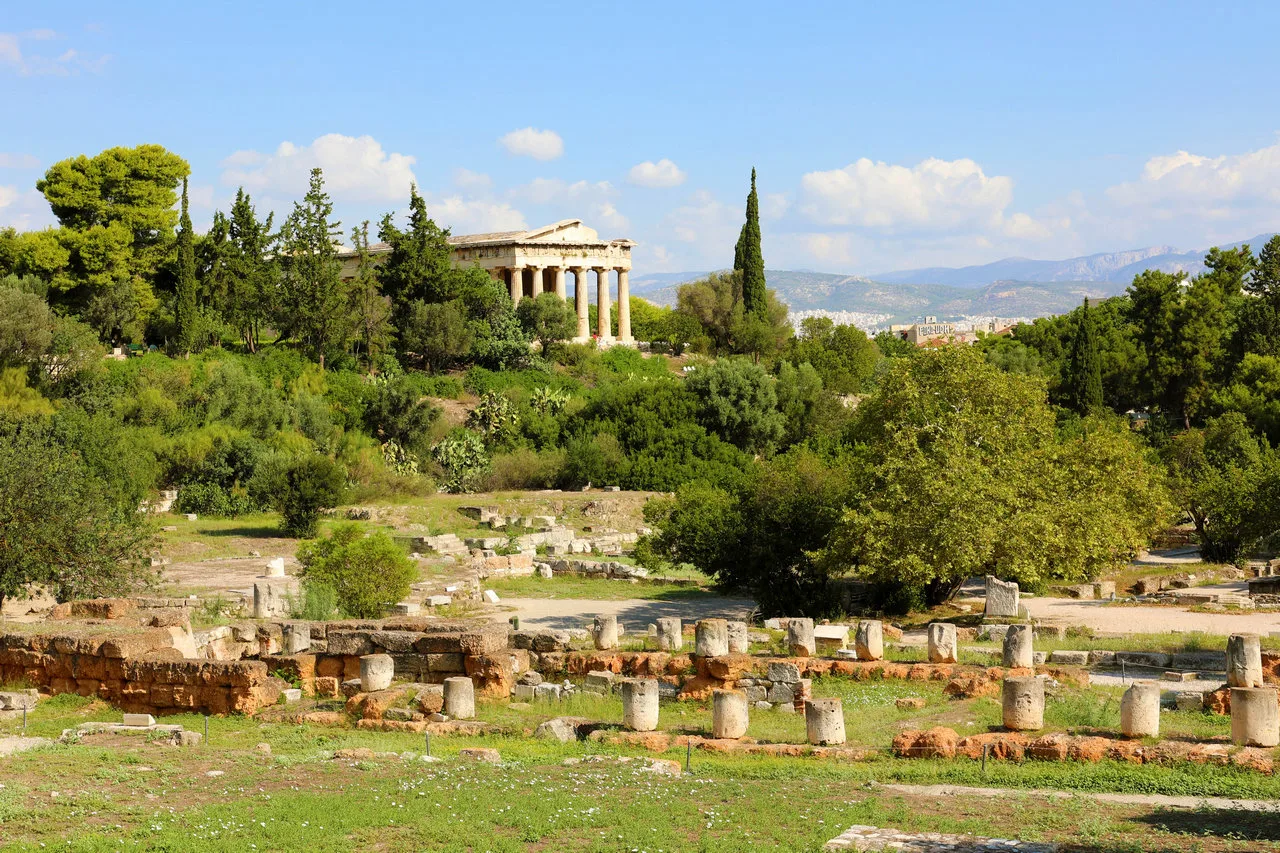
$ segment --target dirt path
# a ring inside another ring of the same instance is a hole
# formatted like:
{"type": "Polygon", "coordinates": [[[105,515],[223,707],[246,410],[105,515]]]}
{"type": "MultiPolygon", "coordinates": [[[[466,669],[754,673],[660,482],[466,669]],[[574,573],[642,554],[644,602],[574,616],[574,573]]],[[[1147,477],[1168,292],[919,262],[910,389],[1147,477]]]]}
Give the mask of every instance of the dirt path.
{"type": "Polygon", "coordinates": [[[752,600],[713,597],[686,601],[670,601],[635,599],[613,600],[571,599],[530,599],[506,598],[501,601],[504,610],[490,614],[493,621],[505,621],[514,615],[519,616],[521,628],[569,629],[587,627],[595,615],[614,615],[633,633],[642,632],[659,617],[678,617],[686,621],[715,617],[742,620],[756,604],[752,600]]]}
{"type": "Polygon", "coordinates": [[[1280,812],[1280,801],[1262,800],[1245,800],[1215,797],[1176,796],[1148,794],[1125,794],[1098,792],[1067,792],[1030,789],[1006,789],[945,785],[883,784],[876,786],[883,790],[904,794],[921,795],[933,799],[949,796],[968,796],[1007,799],[1029,796],[1053,799],[1086,798],[1101,802],[1129,805],[1149,805],[1167,808],[1194,809],[1206,808],[1266,812],[1280,812]]]}
{"type": "Polygon", "coordinates": [[[1257,633],[1263,635],[1280,631],[1280,613],[1251,613],[1247,611],[1221,612],[1192,612],[1180,608],[1160,606],[1118,606],[1099,601],[1082,601],[1066,598],[1036,597],[1021,599],[1031,618],[1062,626],[1084,626],[1100,631],[1128,633],[1160,633],[1172,631],[1199,631],[1219,635],[1241,632],[1257,633]]]}

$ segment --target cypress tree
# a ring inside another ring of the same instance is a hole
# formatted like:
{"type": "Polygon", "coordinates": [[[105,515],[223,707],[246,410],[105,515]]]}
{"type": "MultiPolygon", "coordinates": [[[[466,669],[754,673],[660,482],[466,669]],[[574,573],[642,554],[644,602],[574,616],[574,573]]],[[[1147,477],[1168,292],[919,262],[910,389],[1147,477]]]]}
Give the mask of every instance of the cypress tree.
{"type": "Polygon", "coordinates": [[[1069,402],[1076,411],[1084,415],[1100,410],[1104,406],[1100,361],[1096,333],[1087,297],[1079,314],[1070,357],[1069,369],[1070,391],[1069,402]]]}
{"type": "Polygon", "coordinates": [[[742,272],[742,300],[745,313],[749,315],[765,316],[767,305],[765,271],[762,251],[758,199],[756,187],[756,170],[752,168],[751,189],[747,199],[746,220],[735,248],[735,269],[742,272]]]}
{"type": "Polygon", "coordinates": [[[177,348],[185,354],[189,354],[197,344],[198,324],[197,288],[192,224],[188,210],[188,182],[184,177],[181,201],[181,211],[177,236],[177,275],[175,309],[175,322],[177,330],[177,348]]]}

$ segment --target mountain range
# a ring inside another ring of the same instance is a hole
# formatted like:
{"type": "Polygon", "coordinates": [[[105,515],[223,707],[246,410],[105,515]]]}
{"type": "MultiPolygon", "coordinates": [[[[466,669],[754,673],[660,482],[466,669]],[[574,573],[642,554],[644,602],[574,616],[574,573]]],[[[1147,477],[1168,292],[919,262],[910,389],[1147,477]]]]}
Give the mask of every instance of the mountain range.
{"type": "MultiPolygon", "coordinates": [[[[1030,318],[1064,313],[1079,305],[1084,298],[1100,299],[1123,294],[1135,275],[1147,269],[1197,274],[1203,270],[1204,251],[1179,251],[1167,245],[1058,260],[1006,259],[987,264],[957,268],[939,267],[893,271],[866,276],[787,270],[766,270],[767,283],[794,312],[808,311],[847,312],[861,316],[852,321],[864,326],[909,322],[926,315],[949,319],[971,316],[1030,318]]],[[[707,271],[637,275],[631,278],[631,292],[657,304],[674,305],[678,285],[707,276],[707,271]]],[[[1231,249],[1247,242],[1256,252],[1272,235],[1266,234],[1221,247],[1231,249]]]]}

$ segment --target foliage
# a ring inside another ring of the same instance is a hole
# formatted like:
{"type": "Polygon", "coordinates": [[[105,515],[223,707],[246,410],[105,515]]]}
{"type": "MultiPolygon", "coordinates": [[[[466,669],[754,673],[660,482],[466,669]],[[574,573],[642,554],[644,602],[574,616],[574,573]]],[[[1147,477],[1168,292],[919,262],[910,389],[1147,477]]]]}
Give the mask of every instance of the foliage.
{"type": "Polygon", "coordinates": [[[836,326],[830,318],[810,317],[801,322],[801,335],[793,340],[786,359],[795,366],[807,362],[821,379],[823,386],[836,394],[851,394],[859,392],[874,374],[876,364],[880,356],[877,346],[861,330],[849,325],[836,326]]]}
{"type": "Polygon", "coordinates": [[[777,407],[776,381],[759,365],[741,359],[721,360],[693,372],[686,381],[686,387],[698,400],[698,420],[710,432],[743,450],[760,453],[768,452],[783,436],[786,420],[777,407]]]}
{"type": "Polygon", "coordinates": [[[1070,387],[1069,400],[1075,411],[1083,415],[1099,412],[1103,405],[1102,376],[1096,334],[1087,297],[1080,311],[1073,339],[1068,374],[1070,387]]]}
{"type": "Polygon", "coordinates": [[[177,335],[175,343],[177,352],[188,354],[198,346],[201,320],[198,304],[193,227],[188,210],[188,182],[184,176],[182,183],[181,208],[177,238],[177,275],[174,311],[177,335]]]}
{"type": "Polygon", "coordinates": [[[517,316],[521,327],[530,338],[538,342],[543,353],[548,353],[550,345],[554,342],[566,340],[574,336],[577,328],[576,313],[570,304],[553,293],[544,292],[532,299],[522,299],[516,309],[517,316]]]}
{"type": "Polygon", "coordinates": [[[441,411],[422,400],[410,381],[404,376],[388,377],[384,375],[371,380],[373,394],[368,398],[364,412],[364,423],[370,434],[380,442],[394,441],[406,448],[416,448],[426,437],[441,411]]]}
{"type": "Polygon", "coordinates": [[[270,505],[281,514],[281,530],[287,535],[299,538],[311,537],[315,535],[321,513],[340,504],[345,490],[346,473],[342,466],[327,457],[314,453],[310,453],[285,460],[271,459],[262,463],[251,485],[251,491],[262,503],[270,505]]]}
{"type": "Polygon", "coordinates": [[[713,273],[704,279],[682,285],[678,288],[676,313],[697,322],[703,333],[696,339],[686,332],[680,335],[691,343],[702,342],[707,351],[717,354],[742,353],[767,358],[772,357],[791,337],[792,331],[786,319],[787,310],[772,291],[767,291],[762,298],[763,304],[757,312],[746,312],[741,297],[743,274],[740,270],[729,273],[713,273]]]}
{"type": "Polygon", "coordinates": [[[471,492],[489,467],[489,460],[484,441],[477,433],[463,429],[456,429],[431,448],[432,457],[444,474],[444,487],[449,493],[471,492]]]}
{"type": "Polygon", "coordinates": [[[479,433],[487,446],[501,445],[507,442],[519,427],[519,418],[511,401],[501,394],[490,390],[484,394],[469,415],[467,421],[467,426],[479,433]]]}
{"type": "Polygon", "coordinates": [[[366,364],[372,365],[377,357],[389,348],[393,329],[391,322],[391,300],[383,295],[379,287],[377,274],[369,250],[368,221],[352,231],[352,239],[357,255],[357,267],[353,281],[347,285],[355,340],[363,351],[366,364]]]}
{"type": "Polygon", "coordinates": [[[401,340],[404,347],[408,352],[420,355],[428,370],[434,371],[446,367],[469,353],[475,333],[467,321],[464,303],[460,300],[438,303],[427,303],[416,299],[410,306],[403,320],[401,340]]]}
{"type": "Polygon", "coordinates": [[[344,285],[340,278],[341,264],[336,257],[334,246],[340,223],[331,221],[333,205],[324,187],[321,169],[312,169],[308,191],[302,202],[296,202],[280,233],[279,323],[288,336],[296,337],[305,344],[323,369],[327,358],[344,345],[349,329],[349,320],[345,309],[348,301],[344,285]]]}
{"type": "Polygon", "coordinates": [[[81,456],[58,440],[48,420],[40,418],[7,418],[0,419],[0,558],[0,600],[27,595],[30,583],[48,588],[61,600],[78,597],[132,593],[145,588],[156,580],[149,559],[156,544],[155,531],[149,520],[122,496],[112,493],[81,456]]]}
{"type": "Polygon", "coordinates": [[[763,317],[767,311],[765,267],[762,252],[762,243],[759,219],[759,206],[756,185],[756,170],[752,168],[751,185],[746,204],[746,219],[735,248],[734,271],[741,271],[741,301],[744,312],[747,316],[763,317]]]}
{"type": "Polygon", "coordinates": [[[303,567],[304,585],[315,585],[332,589],[336,595],[338,606],[345,616],[357,618],[372,618],[382,615],[388,606],[406,597],[412,581],[416,579],[416,569],[403,550],[383,530],[365,534],[360,525],[349,523],[336,526],[329,537],[300,543],[297,556],[303,567]]]}

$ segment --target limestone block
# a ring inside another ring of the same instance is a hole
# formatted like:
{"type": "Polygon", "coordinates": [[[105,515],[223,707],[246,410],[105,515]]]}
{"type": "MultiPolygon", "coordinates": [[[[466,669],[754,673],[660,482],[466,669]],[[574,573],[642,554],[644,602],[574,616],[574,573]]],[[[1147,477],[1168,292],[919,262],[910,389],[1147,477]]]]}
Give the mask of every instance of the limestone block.
{"type": "Polygon", "coordinates": [[[1157,681],[1135,681],[1123,694],[1120,707],[1121,719],[1121,731],[1127,737],[1158,737],[1160,725],[1160,686],[1157,681]]]}
{"type": "Polygon", "coordinates": [[[535,685],[518,683],[513,686],[512,693],[512,700],[531,702],[535,697],[535,685]]]}
{"type": "Polygon", "coordinates": [[[796,683],[800,681],[800,671],[797,665],[786,661],[771,661],[768,665],[766,672],[767,680],[775,683],[779,682],[796,683]]]}
{"type": "Polygon", "coordinates": [[[831,625],[815,625],[814,630],[814,635],[818,650],[826,652],[832,652],[846,648],[848,644],[849,626],[843,625],[829,624],[831,625]]]}
{"type": "Polygon", "coordinates": [[[484,590],[483,596],[485,601],[490,604],[497,604],[501,601],[498,595],[493,589],[484,590]]]}
{"type": "Polygon", "coordinates": [[[280,578],[285,577],[285,561],[283,557],[277,557],[269,560],[267,564],[267,569],[266,576],[269,578],[280,578]]]}
{"type": "Polygon", "coordinates": [[[727,622],[722,619],[704,619],[698,621],[696,625],[695,642],[695,655],[702,657],[719,657],[729,653],[728,644],[728,629],[727,622]]]}
{"type": "Polygon", "coordinates": [[[536,738],[552,739],[564,743],[572,743],[578,741],[576,721],[572,718],[564,717],[557,717],[540,724],[534,732],[536,738]]]}
{"type": "Polygon", "coordinates": [[[254,583],[253,615],[255,619],[266,619],[286,616],[288,612],[288,599],[293,590],[291,586],[278,580],[259,580],[254,583]]]}
{"type": "Polygon", "coordinates": [[[634,731],[653,731],[657,729],[659,716],[659,695],[658,682],[654,679],[625,679],[621,685],[621,695],[623,706],[623,726],[634,731]]]}
{"type": "Polygon", "coordinates": [[[302,692],[300,688],[289,688],[282,691],[282,695],[286,703],[293,703],[301,701],[302,696],[302,692]]]}
{"type": "Polygon", "coordinates": [[[793,618],[788,621],[787,630],[787,638],[790,654],[796,657],[806,657],[813,656],[817,652],[813,620],[808,618],[793,618]]]}
{"type": "Polygon", "coordinates": [[[428,606],[435,607],[446,606],[452,604],[452,597],[448,595],[431,595],[427,597],[426,602],[428,606]]]}
{"type": "Polygon", "coordinates": [[[1035,676],[1009,677],[1004,680],[1002,688],[1003,724],[1005,728],[1014,731],[1035,731],[1043,728],[1044,701],[1044,680],[1035,676]]]}
{"type": "Polygon", "coordinates": [[[985,616],[989,617],[1006,618],[1019,616],[1020,594],[1018,583],[1002,581],[989,574],[986,578],[986,591],[985,616]]]}
{"type": "Polygon", "coordinates": [[[474,685],[470,677],[460,676],[444,679],[444,699],[443,712],[449,717],[455,719],[473,719],[475,715],[475,698],[474,685]]]}
{"type": "Polygon", "coordinates": [[[534,686],[533,697],[535,700],[548,701],[559,701],[562,696],[562,687],[558,684],[547,682],[542,682],[534,686]]]}
{"type": "Polygon", "coordinates": [[[1231,734],[1233,743],[1244,746],[1273,747],[1280,745],[1280,703],[1277,698],[1277,689],[1269,687],[1231,687],[1230,694],[1231,734]]]}
{"type": "Polygon", "coordinates": [[[1002,658],[1002,665],[1007,668],[1030,668],[1034,666],[1033,632],[1031,626],[1020,624],[1010,626],[1003,643],[1002,658]]]}
{"type": "Polygon", "coordinates": [[[883,624],[878,620],[864,620],[859,623],[855,637],[855,646],[858,659],[863,660],[882,660],[884,655],[883,636],[883,624]]]}
{"type": "Polygon", "coordinates": [[[805,716],[807,739],[810,744],[819,745],[839,745],[845,743],[846,739],[842,705],[842,701],[837,698],[810,699],[805,704],[805,716]]]}
{"type": "Polygon", "coordinates": [[[677,617],[660,617],[656,620],[657,642],[659,649],[666,651],[680,651],[683,646],[683,639],[681,619],[677,617]]]}
{"type": "Polygon", "coordinates": [[[1116,586],[1114,581],[1105,581],[1101,582],[1095,582],[1093,586],[1094,597],[1101,600],[1109,599],[1115,596],[1116,592],[1116,586]]]}
{"type": "Polygon", "coordinates": [[[1081,666],[1086,666],[1089,662],[1089,652],[1085,651],[1056,650],[1051,652],[1048,658],[1049,662],[1059,664],[1081,666]]]}
{"type": "Polygon", "coordinates": [[[712,696],[712,733],[715,738],[739,739],[746,734],[749,721],[747,696],[742,692],[734,690],[714,690],[712,696]]]}
{"type": "Polygon", "coordinates": [[[929,623],[927,635],[928,643],[928,658],[931,663],[956,663],[958,650],[956,628],[954,624],[948,623],[929,623]]]}
{"type": "Polygon", "coordinates": [[[796,687],[798,686],[798,682],[775,682],[769,688],[765,698],[768,702],[776,706],[790,706],[795,700],[796,687]]]}
{"type": "Polygon", "coordinates": [[[360,678],[362,689],[366,693],[384,690],[390,687],[395,672],[394,659],[388,654],[371,654],[360,657],[360,678]]]}
{"type": "Polygon", "coordinates": [[[153,716],[149,714],[129,713],[123,714],[123,725],[137,727],[148,727],[155,726],[156,722],[153,716]]]}
{"type": "Polygon", "coordinates": [[[283,629],[283,637],[284,655],[296,655],[310,650],[311,637],[310,625],[303,623],[286,624],[283,629]]]}
{"type": "Polygon", "coordinates": [[[739,621],[728,621],[727,626],[727,637],[729,653],[746,654],[749,648],[749,635],[747,623],[739,621]]]}
{"type": "Polygon", "coordinates": [[[20,690],[0,692],[0,711],[17,711],[34,709],[39,699],[38,691],[33,688],[20,690]]]}
{"type": "Polygon", "coordinates": [[[607,695],[612,692],[616,677],[614,673],[610,671],[592,671],[587,674],[583,688],[584,691],[607,695]]]}
{"type": "Polygon", "coordinates": [[[603,614],[595,617],[593,628],[593,640],[596,650],[612,650],[618,647],[619,633],[617,615],[603,614]]]}
{"type": "Polygon", "coordinates": [[[1260,638],[1257,634],[1233,634],[1228,637],[1227,648],[1227,684],[1232,687],[1259,687],[1263,685],[1260,638]]]}

